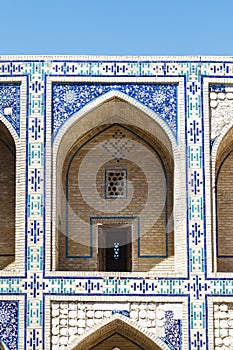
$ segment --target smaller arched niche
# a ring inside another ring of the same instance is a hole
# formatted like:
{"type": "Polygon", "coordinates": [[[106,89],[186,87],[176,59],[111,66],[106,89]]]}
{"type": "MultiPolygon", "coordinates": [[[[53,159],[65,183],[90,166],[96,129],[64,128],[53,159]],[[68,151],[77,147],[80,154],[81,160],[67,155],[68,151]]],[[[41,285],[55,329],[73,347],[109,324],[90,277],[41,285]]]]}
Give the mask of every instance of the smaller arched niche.
{"type": "Polygon", "coordinates": [[[0,269],[4,269],[15,260],[15,190],[16,168],[16,155],[15,144],[13,139],[10,133],[4,124],[0,121],[0,228],[0,269]]]}
{"type": "Polygon", "coordinates": [[[174,256],[174,237],[173,232],[169,232],[168,220],[172,217],[173,207],[173,162],[166,149],[157,139],[135,127],[114,123],[93,129],[82,138],[76,141],[66,156],[62,171],[62,181],[58,197],[57,213],[59,232],[59,249],[58,266],[59,270],[126,272],[137,271],[154,271],[159,264],[174,256]]]}
{"type": "Polygon", "coordinates": [[[215,168],[215,202],[214,204],[216,212],[215,222],[216,230],[216,249],[217,267],[217,271],[222,272],[233,272],[233,242],[232,238],[233,216],[233,129],[230,129],[221,142],[218,149],[217,154],[215,168]]]}
{"type": "Polygon", "coordinates": [[[144,330],[137,327],[135,328],[129,321],[117,316],[110,320],[97,327],[86,335],[81,337],[78,341],[74,341],[73,343],[69,345],[67,350],[103,350],[107,349],[116,350],[122,350],[126,349],[135,350],[156,350],[169,349],[161,340],[156,338],[154,335],[144,334],[144,330]]]}

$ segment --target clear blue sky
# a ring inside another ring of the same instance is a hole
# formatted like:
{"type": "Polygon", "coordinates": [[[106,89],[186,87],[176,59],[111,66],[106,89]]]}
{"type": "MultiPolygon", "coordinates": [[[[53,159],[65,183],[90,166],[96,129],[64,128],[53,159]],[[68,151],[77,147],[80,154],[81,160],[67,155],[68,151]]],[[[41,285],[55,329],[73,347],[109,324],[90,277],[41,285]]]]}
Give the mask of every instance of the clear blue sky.
{"type": "Polygon", "coordinates": [[[23,54],[37,54],[47,55],[51,54],[84,55],[214,55],[233,55],[233,0],[36,0],[0,0],[0,55],[23,54]]]}

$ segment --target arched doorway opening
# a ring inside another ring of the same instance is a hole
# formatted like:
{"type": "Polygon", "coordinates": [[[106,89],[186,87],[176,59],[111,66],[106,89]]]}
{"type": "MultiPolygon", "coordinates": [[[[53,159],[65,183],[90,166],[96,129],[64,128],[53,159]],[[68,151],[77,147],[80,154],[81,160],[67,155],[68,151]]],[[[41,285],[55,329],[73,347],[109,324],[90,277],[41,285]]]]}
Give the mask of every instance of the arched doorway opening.
{"type": "MultiPolygon", "coordinates": [[[[129,256],[137,255],[138,261],[132,259],[132,263],[127,265],[123,270],[132,271],[171,271],[175,269],[174,250],[178,253],[184,250],[186,243],[184,239],[178,244],[173,243],[175,239],[180,240],[185,226],[185,197],[180,195],[185,189],[185,181],[179,181],[185,177],[185,164],[182,163],[183,159],[181,149],[172,138],[171,133],[165,125],[156,121],[156,116],[151,117],[127,101],[114,97],[105,101],[85,112],[76,114],[62,127],[53,143],[53,171],[52,218],[53,242],[52,269],[66,271],[105,271],[98,262],[101,251],[97,246],[102,243],[100,237],[103,230],[114,229],[116,224],[126,230],[137,246],[132,245],[127,251],[129,256]],[[146,246],[147,235],[141,235],[143,225],[142,212],[154,194],[153,202],[148,211],[149,215],[143,224],[153,226],[154,222],[160,221],[154,230],[164,230],[156,242],[146,246]],[[140,185],[142,196],[138,196],[138,202],[130,194],[135,193],[131,188],[136,189],[135,185],[128,175],[128,171],[126,162],[137,163],[133,173],[139,178],[134,180],[140,185]],[[156,201],[163,204],[162,216],[154,220],[149,211],[156,207],[156,201]],[[106,154],[114,156],[108,163],[98,151],[105,146],[106,154]],[[123,177],[123,183],[129,185],[119,189],[119,183],[122,179],[118,178],[115,184],[110,180],[114,177],[123,177]],[[138,163],[138,157],[143,163],[152,156],[156,161],[148,162],[148,168],[138,163]],[[157,178],[153,166],[156,163],[160,169],[161,176],[157,178]],[[77,221],[77,217],[82,219],[83,228],[77,221]],[[152,184],[152,191],[148,191],[148,185],[152,184]],[[96,182],[97,176],[102,179],[100,183],[96,182]],[[126,205],[119,210],[119,203],[126,205]],[[81,259],[85,260],[85,265],[81,266],[81,259]],[[111,186],[106,186],[107,181],[112,182],[111,186]],[[135,205],[133,211],[133,201],[129,206],[132,197],[135,205]],[[123,133],[128,142],[123,141],[123,133]],[[110,166],[114,160],[116,167],[110,166]],[[160,189],[164,196],[158,195],[160,189]],[[124,156],[120,155],[124,147],[124,156]],[[87,214],[84,220],[84,213],[85,209],[87,214]],[[83,240],[80,232],[85,234],[83,240]],[[95,204],[92,200],[95,193],[95,204]],[[82,207],[80,200],[85,202],[82,207]],[[173,210],[177,214],[173,217],[173,210]],[[82,167],[81,177],[79,170],[82,167]],[[86,169],[82,166],[85,162],[86,169]],[[97,187],[93,189],[92,184],[97,187]],[[69,215],[73,216],[71,221],[69,215]],[[73,180],[73,189],[71,184],[73,180]]],[[[177,268],[183,270],[186,256],[181,254],[183,259],[177,260],[177,268]]]]}
{"type": "Polygon", "coordinates": [[[173,235],[168,230],[168,218],[172,215],[173,203],[173,181],[172,160],[167,157],[166,151],[155,138],[148,143],[149,137],[138,129],[115,123],[110,125],[104,125],[96,130],[92,130],[74,145],[65,160],[62,173],[62,189],[65,193],[59,214],[59,221],[63,224],[59,237],[59,269],[64,270],[94,271],[151,271],[155,265],[169,257],[174,255],[174,244],[173,235]]]}

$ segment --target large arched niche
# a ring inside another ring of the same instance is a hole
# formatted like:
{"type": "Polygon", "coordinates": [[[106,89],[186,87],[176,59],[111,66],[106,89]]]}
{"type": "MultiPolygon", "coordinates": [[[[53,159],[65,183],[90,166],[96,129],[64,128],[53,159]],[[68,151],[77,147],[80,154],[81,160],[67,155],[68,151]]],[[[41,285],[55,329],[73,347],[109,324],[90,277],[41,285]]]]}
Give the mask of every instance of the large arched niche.
{"type": "MultiPolygon", "coordinates": [[[[179,178],[184,179],[185,175],[185,170],[180,166],[183,158],[174,138],[170,130],[163,121],[159,126],[156,115],[150,116],[143,111],[128,102],[115,97],[103,102],[87,112],[73,116],[73,123],[68,128],[64,127],[63,134],[61,130],[53,145],[53,195],[53,213],[53,235],[54,239],[53,250],[53,270],[59,270],[59,233],[60,227],[65,225],[60,215],[68,210],[61,204],[66,190],[64,187],[64,167],[69,166],[69,162],[79,148],[107,128],[117,125],[128,130],[135,135],[139,135],[146,147],[153,149],[162,162],[166,169],[171,175],[170,187],[168,193],[171,192],[169,200],[172,201],[168,218],[166,218],[168,225],[168,236],[172,242],[172,254],[166,258],[157,259],[158,263],[157,265],[158,271],[173,270],[178,267],[174,265],[174,250],[178,252],[184,251],[186,243],[184,240],[178,244],[174,243],[172,224],[174,220],[177,242],[184,231],[185,214],[185,197],[183,201],[180,195],[181,192],[185,193],[184,181],[177,181],[179,178]],[[172,183],[175,176],[176,178],[176,183],[172,183]],[[173,208],[173,212],[170,216],[170,214],[173,208]]],[[[179,260],[180,264],[179,268],[182,270],[185,263],[185,256],[183,261],[179,260]]],[[[64,231],[62,228],[62,233],[65,238],[64,231]]],[[[101,226],[104,222],[98,222],[101,226]]],[[[110,227],[113,223],[114,222],[110,222],[110,227]]]]}
{"type": "Polygon", "coordinates": [[[121,350],[125,349],[140,350],[168,350],[168,346],[159,339],[153,335],[148,334],[148,332],[146,336],[143,329],[133,323],[132,321],[124,319],[117,315],[111,319],[96,327],[93,330],[81,337],[79,337],[79,340],[75,341],[67,347],[67,350],[94,350],[117,349],[121,350]]]}
{"type": "Polygon", "coordinates": [[[233,128],[231,128],[222,139],[218,146],[215,161],[215,187],[214,185],[215,192],[213,198],[214,198],[213,209],[213,226],[216,233],[215,245],[216,257],[216,269],[220,272],[233,272],[233,242],[232,238],[233,216],[233,139],[233,128]]]}
{"type": "Polygon", "coordinates": [[[0,228],[0,269],[2,270],[8,267],[9,268],[11,263],[13,263],[15,259],[15,221],[16,213],[15,215],[16,199],[16,148],[14,140],[10,132],[6,126],[0,120],[0,228]]]}

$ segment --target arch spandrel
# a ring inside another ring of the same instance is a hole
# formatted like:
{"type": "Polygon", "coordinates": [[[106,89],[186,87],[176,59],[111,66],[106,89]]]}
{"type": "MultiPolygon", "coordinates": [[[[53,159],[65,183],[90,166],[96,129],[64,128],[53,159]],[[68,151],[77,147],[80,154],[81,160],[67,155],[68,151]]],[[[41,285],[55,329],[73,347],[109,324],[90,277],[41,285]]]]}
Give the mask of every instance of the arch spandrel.
{"type": "Polygon", "coordinates": [[[53,148],[53,158],[55,163],[57,158],[60,161],[64,160],[63,153],[67,153],[75,141],[90,130],[102,125],[103,124],[108,124],[112,122],[117,122],[123,124],[127,124],[138,127],[147,132],[149,132],[159,139],[161,143],[165,145],[170,154],[174,153],[177,147],[175,138],[170,129],[163,120],[151,111],[132,99],[126,100],[123,94],[119,93],[115,95],[111,92],[97,99],[72,116],[61,128],[54,141],[53,148]]]}
{"type": "Polygon", "coordinates": [[[117,86],[119,88],[123,88],[123,91],[113,88],[118,85],[109,86],[108,87],[104,94],[99,95],[98,90],[103,91],[107,85],[101,87],[97,85],[91,87],[86,85],[82,86],[72,85],[64,86],[63,84],[60,86],[54,86],[53,101],[53,139],[60,138],[59,134],[64,134],[63,129],[68,130],[73,123],[75,119],[79,118],[91,111],[100,105],[114,98],[128,103],[144,112],[153,119],[164,129],[166,129],[171,138],[176,142],[177,134],[177,105],[176,86],[166,86],[152,85],[149,88],[154,91],[148,92],[148,87],[138,85],[132,85],[130,89],[127,89],[125,84],[117,86]],[[136,88],[137,93],[130,96],[130,91],[135,89],[136,88]],[[95,89],[97,89],[95,94],[91,97],[95,89]],[[81,89],[80,91],[75,91],[75,89],[81,89]],[[64,110],[63,105],[67,107],[64,110]],[[63,116],[63,112],[67,112],[63,116]]]}

